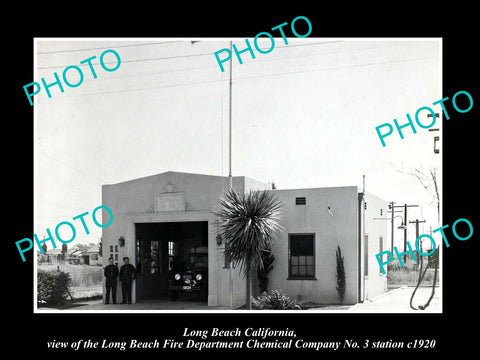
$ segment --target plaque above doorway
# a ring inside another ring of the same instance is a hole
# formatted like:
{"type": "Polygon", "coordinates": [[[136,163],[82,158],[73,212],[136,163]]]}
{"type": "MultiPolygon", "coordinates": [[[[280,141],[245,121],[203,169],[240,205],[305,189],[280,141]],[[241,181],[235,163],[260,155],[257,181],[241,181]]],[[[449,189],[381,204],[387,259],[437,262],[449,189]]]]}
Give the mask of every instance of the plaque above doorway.
{"type": "Polygon", "coordinates": [[[164,193],[160,194],[155,194],[155,212],[181,211],[185,211],[185,193],[164,193]]]}

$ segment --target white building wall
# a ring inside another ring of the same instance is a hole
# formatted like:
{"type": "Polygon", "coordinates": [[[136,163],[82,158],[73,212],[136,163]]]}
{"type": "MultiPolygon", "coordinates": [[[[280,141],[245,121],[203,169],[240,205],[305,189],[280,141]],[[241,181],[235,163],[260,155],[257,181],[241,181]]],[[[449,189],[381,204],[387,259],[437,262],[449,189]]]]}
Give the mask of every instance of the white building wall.
{"type": "Polygon", "coordinates": [[[274,246],[273,251],[275,257],[274,268],[269,275],[269,289],[280,289],[290,296],[305,302],[311,301],[326,304],[332,304],[339,303],[336,287],[336,249],[338,244],[343,252],[346,277],[346,291],[344,304],[353,304],[357,302],[358,275],[358,259],[357,255],[358,237],[358,214],[357,187],[333,187],[331,188],[297,189],[291,190],[273,190],[283,204],[283,218],[281,223],[285,230],[280,236],[274,246]],[[316,280],[298,280],[288,279],[288,233],[315,233],[315,274],[316,280]],[[298,195],[306,197],[306,205],[295,205],[295,199],[298,195]]]}
{"type": "Polygon", "coordinates": [[[388,250],[388,245],[387,234],[389,221],[385,220],[381,220],[381,217],[385,219],[389,217],[388,208],[388,203],[367,191],[365,197],[366,205],[366,209],[363,210],[365,227],[365,234],[368,235],[368,275],[365,275],[365,299],[370,299],[378,295],[387,291],[387,274],[382,274],[375,256],[381,251],[380,240],[383,239],[383,251],[388,250]]]}

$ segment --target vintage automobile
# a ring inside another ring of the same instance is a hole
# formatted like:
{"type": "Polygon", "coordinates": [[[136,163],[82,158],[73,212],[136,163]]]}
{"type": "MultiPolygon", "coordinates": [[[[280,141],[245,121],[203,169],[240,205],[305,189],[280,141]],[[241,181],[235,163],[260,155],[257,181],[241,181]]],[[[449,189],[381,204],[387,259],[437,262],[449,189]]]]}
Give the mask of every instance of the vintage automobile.
{"type": "Polygon", "coordinates": [[[198,247],[196,248],[192,248],[189,257],[189,263],[178,266],[176,264],[172,264],[173,268],[169,270],[168,288],[169,296],[171,301],[177,301],[180,295],[184,295],[201,297],[206,302],[208,295],[208,252],[207,247],[198,247]]]}

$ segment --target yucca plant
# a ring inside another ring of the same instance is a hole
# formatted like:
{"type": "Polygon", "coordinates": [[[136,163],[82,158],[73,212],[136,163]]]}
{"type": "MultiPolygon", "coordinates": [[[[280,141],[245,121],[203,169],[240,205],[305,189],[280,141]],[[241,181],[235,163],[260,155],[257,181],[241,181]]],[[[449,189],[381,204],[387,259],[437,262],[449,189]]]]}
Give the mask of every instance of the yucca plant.
{"type": "Polygon", "coordinates": [[[239,265],[240,269],[246,278],[247,283],[246,308],[251,310],[251,285],[252,269],[263,269],[262,253],[271,247],[278,233],[282,229],[278,222],[280,214],[281,204],[272,191],[250,191],[246,193],[231,189],[226,192],[224,197],[220,199],[219,205],[214,211],[218,218],[219,232],[225,242],[225,249],[223,255],[225,261],[235,266],[239,265]]]}

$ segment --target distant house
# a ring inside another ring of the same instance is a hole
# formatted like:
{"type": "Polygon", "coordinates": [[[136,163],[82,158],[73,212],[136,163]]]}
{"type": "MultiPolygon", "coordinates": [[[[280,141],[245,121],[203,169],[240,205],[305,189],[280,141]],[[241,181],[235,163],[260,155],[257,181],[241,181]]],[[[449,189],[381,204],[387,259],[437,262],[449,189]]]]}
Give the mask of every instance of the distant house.
{"type": "Polygon", "coordinates": [[[92,245],[91,247],[82,253],[83,263],[86,265],[95,265],[102,266],[102,258],[99,253],[98,245],[92,245]]]}
{"type": "Polygon", "coordinates": [[[46,253],[43,254],[39,251],[37,251],[37,257],[38,263],[58,264],[62,263],[62,253],[61,249],[57,248],[55,249],[48,249],[46,253]]]}
{"type": "Polygon", "coordinates": [[[46,254],[42,254],[38,249],[37,252],[37,262],[38,264],[47,263],[48,261],[48,256],[46,254]]]}
{"type": "Polygon", "coordinates": [[[84,263],[84,260],[82,255],[82,251],[81,251],[77,249],[67,250],[66,262],[67,262],[72,265],[79,265],[84,263]]]}

